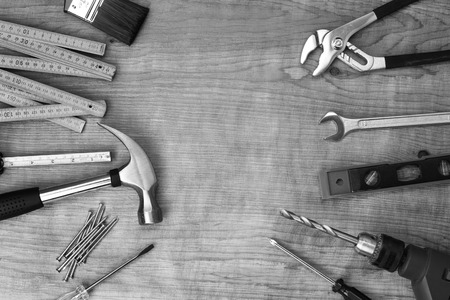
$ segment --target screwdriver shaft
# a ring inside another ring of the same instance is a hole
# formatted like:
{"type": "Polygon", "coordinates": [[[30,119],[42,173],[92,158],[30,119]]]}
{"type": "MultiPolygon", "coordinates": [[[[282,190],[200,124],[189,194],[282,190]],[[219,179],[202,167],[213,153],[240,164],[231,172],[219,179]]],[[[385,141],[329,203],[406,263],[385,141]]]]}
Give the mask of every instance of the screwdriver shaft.
{"type": "Polygon", "coordinates": [[[131,258],[121,265],[95,282],[88,287],[86,288],[86,292],[88,292],[94,288],[96,286],[117,272],[138,258],[143,255],[150,251],[150,250],[154,248],[153,243],[146,247],[146,248],[136,255],[131,258]]]}
{"type": "Polygon", "coordinates": [[[315,268],[305,261],[294,254],[274,240],[269,238],[268,238],[271,244],[279,249],[303,265],[311,271],[318,275],[327,281],[332,285],[336,284],[335,283],[335,280],[324,274],[315,268]]]}
{"type": "Polygon", "coordinates": [[[282,209],[279,213],[284,217],[288,219],[294,220],[304,225],[309,227],[314,228],[330,235],[341,239],[351,243],[356,246],[360,240],[356,237],[351,235],[333,228],[327,225],[320,224],[313,220],[307,218],[303,216],[299,216],[289,211],[282,209]]]}

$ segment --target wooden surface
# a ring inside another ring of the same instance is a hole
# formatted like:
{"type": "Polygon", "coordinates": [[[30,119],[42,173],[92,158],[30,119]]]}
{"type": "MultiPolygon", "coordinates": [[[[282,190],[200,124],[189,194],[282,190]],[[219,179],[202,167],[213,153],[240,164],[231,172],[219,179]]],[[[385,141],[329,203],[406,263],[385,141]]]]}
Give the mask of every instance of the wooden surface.
{"type": "MultiPolygon", "coordinates": [[[[104,60],[119,67],[113,82],[24,72],[20,74],[90,99],[107,101],[108,111],[104,119],[90,118],[83,134],[77,134],[46,121],[1,123],[0,150],[5,156],[87,151],[113,151],[113,163],[9,169],[0,178],[1,192],[36,186],[43,188],[102,174],[127,162],[128,153],[119,141],[95,124],[101,121],[129,135],[143,147],[153,163],[159,182],[157,198],[164,214],[163,223],[146,227],[137,224],[138,197],[131,188],[106,188],[70,197],[28,214],[0,222],[0,299],[54,299],[81,283],[90,284],[151,242],[155,249],[92,291],[92,299],[342,299],[330,291],[329,285],[269,244],[265,237],[272,237],[332,277],[342,277],[374,299],[413,299],[412,291],[408,280],[372,267],[346,243],[281,217],[277,211],[284,208],[355,235],[360,232],[385,233],[411,243],[450,253],[448,235],[449,184],[372,193],[336,200],[320,201],[317,175],[323,169],[416,159],[417,151],[425,149],[434,154],[448,154],[450,141],[446,125],[353,133],[337,144],[322,139],[335,131],[332,124],[317,126],[319,120],[327,111],[335,111],[347,117],[366,117],[450,111],[449,63],[360,74],[337,61],[333,65],[335,72],[314,78],[310,75],[317,65],[318,51],[303,66],[299,64],[300,51],[308,36],[316,29],[333,29],[381,5],[387,1],[318,0],[238,1],[135,0],[152,10],[133,45],[129,47],[113,40],[95,28],[62,12],[63,0],[4,1],[0,8],[0,19],[108,43],[104,60]],[[69,283],[64,283],[55,259],[82,225],[88,210],[96,210],[99,203],[105,203],[107,215],[120,217],[120,221],[69,283]]],[[[354,36],[353,43],[370,54],[381,56],[449,49],[450,24],[448,0],[418,2],[372,25],[354,36]]]]}

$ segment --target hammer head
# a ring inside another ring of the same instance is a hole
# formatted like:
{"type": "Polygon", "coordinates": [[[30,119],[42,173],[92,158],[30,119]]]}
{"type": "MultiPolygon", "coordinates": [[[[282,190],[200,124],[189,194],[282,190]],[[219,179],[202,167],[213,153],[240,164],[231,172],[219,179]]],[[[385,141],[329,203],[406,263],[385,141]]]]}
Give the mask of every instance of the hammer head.
{"type": "Polygon", "coordinates": [[[119,131],[103,124],[98,124],[117,137],[125,146],[128,150],[130,155],[130,161],[119,169],[120,182],[125,186],[132,187],[137,193],[140,199],[140,203],[138,211],[138,216],[139,224],[144,225],[158,223],[162,221],[162,212],[156,200],[155,194],[157,183],[155,172],[148,157],[144,151],[136,142],[126,135],[119,131]]]}

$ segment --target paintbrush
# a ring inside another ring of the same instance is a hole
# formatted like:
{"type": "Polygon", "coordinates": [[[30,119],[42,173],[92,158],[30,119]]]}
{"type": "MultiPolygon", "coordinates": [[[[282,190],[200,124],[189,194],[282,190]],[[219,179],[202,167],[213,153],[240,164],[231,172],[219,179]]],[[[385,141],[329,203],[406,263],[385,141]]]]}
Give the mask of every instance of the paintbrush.
{"type": "Polygon", "coordinates": [[[148,8],[142,6],[127,0],[65,0],[64,5],[64,12],[75,16],[87,22],[111,36],[128,45],[131,45],[149,12],[148,8]]]}

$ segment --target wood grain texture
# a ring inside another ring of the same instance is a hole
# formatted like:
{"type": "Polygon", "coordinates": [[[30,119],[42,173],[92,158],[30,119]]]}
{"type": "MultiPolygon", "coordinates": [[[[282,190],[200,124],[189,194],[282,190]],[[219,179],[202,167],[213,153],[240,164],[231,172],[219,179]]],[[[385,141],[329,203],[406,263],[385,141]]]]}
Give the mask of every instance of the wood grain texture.
{"type": "MultiPolygon", "coordinates": [[[[93,100],[107,100],[108,112],[104,119],[90,118],[84,133],[77,134],[45,121],[6,123],[1,125],[0,150],[7,156],[83,151],[113,151],[113,162],[109,164],[58,166],[8,170],[1,177],[0,192],[35,186],[44,188],[104,173],[125,163],[128,158],[127,151],[116,139],[95,124],[101,121],[129,135],[143,147],[152,161],[159,181],[157,196],[165,221],[154,226],[139,226],[137,220],[138,198],[133,190],[125,188],[106,188],[75,196],[47,205],[41,210],[0,223],[0,277],[2,299],[54,299],[81,283],[90,284],[151,242],[156,248],[91,292],[93,299],[339,299],[326,283],[271,246],[264,237],[272,237],[333,278],[342,277],[374,299],[413,299],[412,291],[408,280],[372,267],[347,244],[280,217],[277,210],[284,208],[355,235],[360,232],[385,233],[405,241],[450,253],[447,227],[450,220],[448,195],[450,186],[442,185],[366,194],[339,200],[320,201],[317,177],[319,170],[363,164],[414,159],[419,150],[426,149],[433,154],[447,154],[450,140],[446,125],[353,133],[339,143],[328,143],[321,139],[335,130],[331,124],[317,126],[318,121],[327,111],[335,111],[347,117],[365,117],[450,111],[449,63],[360,74],[336,60],[333,75],[329,72],[317,78],[310,76],[317,63],[318,53],[314,53],[304,66],[299,65],[300,51],[308,36],[317,28],[333,29],[388,1],[316,0],[262,0],[258,1],[216,0],[134,0],[152,10],[132,47],[115,41],[98,30],[62,12],[63,0],[16,0],[3,3],[0,8],[0,19],[108,43],[104,60],[117,66],[117,75],[112,82],[23,72],[25,76],[93,100]],[[118,224],[77,272],[74,281],[64,284],[55,259],[81,226],[88,210],[94,210],[101,201],[105,204],[107,215],[120,217],[118,224]]],[[[450,21],[448,0],[418,2],[370,26],[354,36],[353,43],[372,55],[382,56],[449,49],[450,21]]]]}

